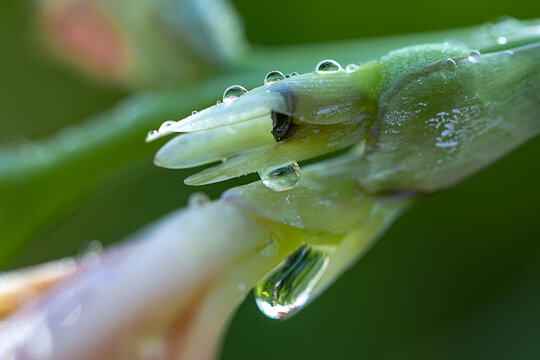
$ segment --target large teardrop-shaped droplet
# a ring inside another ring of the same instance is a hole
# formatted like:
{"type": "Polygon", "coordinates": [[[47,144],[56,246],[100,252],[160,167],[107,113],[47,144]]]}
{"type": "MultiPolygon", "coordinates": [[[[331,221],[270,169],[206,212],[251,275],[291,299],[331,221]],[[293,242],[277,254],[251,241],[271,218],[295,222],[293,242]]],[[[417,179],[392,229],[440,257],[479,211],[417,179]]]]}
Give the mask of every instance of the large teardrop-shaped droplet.
{"type": "Polygon", "coordinates": [[[265,85],[269,84],[282,80],[284,80],[286,77],[282,72],[278,71],[271,71],[265,76],[264,83],[265,85]]]}
{"type": "Polygon", "coordinates": [[[224,101],[228,101],[236,98],[246,93],[248,91],[243,86],[237,85],[233,85],[231,86],[230,86],[224,91],[223,98],[224,101]]]}
{"type": "Polygon", "coordinates": [[[334,73],[343,70],[340,64],[334,60],[328,59],[329,60],[324,60],[319,62],[316,67],[316,72],[319,73],[334,73]]]}
{"type": "Polygon", "coordinates": [[[307,245],[303,245],[291,256],[281,264],[277,268],[258,283],[254,290],[256,303],[260,310],[268,317],[274,319],[283,319],[293,314],[302,308],[308,301],[312,291],[324,273],[328,265],[329,259],[324,252],[314,249],[307,245]]]}
{"type": "Polygon", "coordinates": [[[271,162],[270,164],[259,171],[259,175],[264,185],[269,188],[275,191],[285,191],[294,188],[300,180],[301,172],[299,165],[294,161],[285,160],[281,163],[271,162]]]}

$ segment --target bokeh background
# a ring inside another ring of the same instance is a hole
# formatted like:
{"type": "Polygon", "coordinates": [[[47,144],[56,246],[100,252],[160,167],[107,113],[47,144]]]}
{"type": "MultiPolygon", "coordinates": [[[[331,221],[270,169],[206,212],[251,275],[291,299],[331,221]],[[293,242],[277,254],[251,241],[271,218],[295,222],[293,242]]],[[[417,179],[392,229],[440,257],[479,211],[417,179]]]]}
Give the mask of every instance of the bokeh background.
{"type": "MultiPolygon", "coordinates": [[[[363,258],[322,296],[293,318],[283,322],[266,319],[258,310],[251,296],[242,304],[233,320],[223,346],[222,359],[534,359],[540,359],[540,139],[535,139],[457,187],[419,203],[407,211],[363,258]]],[[[540,17],[538,1],[407,1],[363,2],[352,0],[314,1],[266,0],[233,0],[243,19],[249,41],[254,44],[277,46],[334,41],[469,26],[507,15],[519,18],[540,17]]],[[[56,61],[48,54],[36,33],[34,4],[28,1],[2,0],[0,6],[0,143],[8,144],[34,141],[49,136],[94,114],[112,107],[129,94],[127,90],[90,79],[56,61]]],[[[100,191],[96,191],[77,208],[56,221],[11,266],[16,267],[75,254],[90,240],[98,240],[105,244],[114,243],[171,210],[185,205],[192,190],[180,182],[189,172],[165,170],[152,166],[150,150],[145,159],[123,171],[122,177],[131,179],[121,185],[110,184],[100,191]]],[[[202,188],[214,199],[235,182],[229,182],[202,188]]],[[[216,89],[216,99],[223,90],[216,89]]]]}

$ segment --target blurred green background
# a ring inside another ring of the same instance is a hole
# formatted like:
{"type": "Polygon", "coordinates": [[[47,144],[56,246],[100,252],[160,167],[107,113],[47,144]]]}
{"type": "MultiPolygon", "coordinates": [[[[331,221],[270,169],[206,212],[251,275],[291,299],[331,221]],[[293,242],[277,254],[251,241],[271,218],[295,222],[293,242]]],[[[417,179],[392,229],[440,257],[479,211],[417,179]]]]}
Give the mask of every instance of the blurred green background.
{"type": "MultiPolygon", "coordinates": [[[[454,189],[425,200],[407,211],[380,240],[372,250],[322,296],[295,317],[284,322],[269,320],[259,313],[251,296],[240,307],[224,342],[222,359],[323,359],[536,359],[540,358],[540,225],[540,139],[536,139],[454,189]]],[[[348,0],[297,2],[281,0],[263,1],[234,0],[234,4],[244,20],[248,39],[255,44],[275,46],[322,42],[469,26],[507,15],[522,18],[540,17],[538,1],[496,1],[408,2],[392,0],[383,3],[348,0]]],[[[0,74],[0,143],[25,143],[53,134],[67,125],[77,123],[93,114],[111,108],[128,93],[88,79],[52,59],[34,35],[32,3],[18,0],[3,0],[0,4],[0,33],[2,48],[0,74]]],[[[115,242],[169,211],[184,205],[190,192],[201,189],[215,198],[235,181],[195,189],[186,187],[181,181],[189,172],[159,169],[151,163],[152,149],[145,160],[123,171],[122,176],[131,179],[127,184],[110,183],[53,226],[12,266],[21,266],[77,253],[85,242],[96,239],[106,244],[115,242]]],[[[216,89],[216,100],[223,90],[216,89]]]]}

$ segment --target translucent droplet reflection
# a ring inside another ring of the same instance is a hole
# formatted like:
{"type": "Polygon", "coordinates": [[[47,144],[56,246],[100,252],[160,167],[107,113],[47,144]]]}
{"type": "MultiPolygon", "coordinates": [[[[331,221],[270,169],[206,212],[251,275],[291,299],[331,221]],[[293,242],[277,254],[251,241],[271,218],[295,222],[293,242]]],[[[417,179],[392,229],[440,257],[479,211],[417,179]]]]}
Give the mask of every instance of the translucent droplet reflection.
{"type": "Polygon", "coordinates": [[[197,192],[190,194],[190,195],[188,199],[188,206],[191,207],[195,207],[202,206],[209,203],[211,201],[208,195],[202,192],[197,192]]]}
{"type": "Polygon", "coordinates": [[[161,132],[167,131],[169,127],[175,124],[177,122],[170,120],[163,122],[160,126],[158,131],[161,132]]]}
{"type": "Polygon", "coordinates": [[[348,73],[356,71],[359,67],[359,65],[353,63],[346,65],[346,72],[348,72],[348,73]]]}
{"type": "Polygon", "coordinates": [[[302,245],[295,253],[282,263],[279,267],[258,283],[254,291],[257,305],[262,312],[268,317],[274,319],[283,319],[293,314],[300,309],[307,303],[312,291],[324,273],[328,265],[329,259],[327,255],[322,251],[316,250],[307,245],[302,245]]]}
{"type": "Polygon", "coordinates": [[[89,269],[93,269],[97,268],[100,264],[101,260],[100,255],[103,250],[103,247],[100,241],[95,240],[87,242],[81,247],[81,262],[84,268],[89,269]]]}
{"type": "Polygon", "coordinates": [[[259,175],[264,185],[269,188],[275,191],[285,191],[294,188],[300,180],[301,172],[299,165],[294,161],[290,161],[276,166],[275,163],[269,165],[259,171],[259,175]]]}
{"type": "Polygon", "coordinates": [[[471,52],[468,57],[468,60],[473,63],[478,63],[481,59],[481,55],[479,51],[474,50],[474,51],[471,52]]]}
{"type": "Polygon", "coordinates": [[[157,130],[150,130],[147,135],[147,139],[151,139],[151,138],[159,133],[159,131],[157,130]]]}
{"type": "Polygon", "coordinates": [[[338,72],[342,70],[342,68],[340,64],[334,60],[328,59],[329,60],[324,60],[318,63],[316,67],[316,72],[321,73],[333,73],[338,72]]]}
{"type": "Polygon", "coordinates": [[[285,79],[286,77],[282,72],[278,71],[271,71],[265,76],[264,83],[265,85],[269,84],[285,79]]]}
{"type": "Polygon", "coordinates": [[[444,70],[454,70],[457,66],[456,62],[451,58],[447,58],[441,62],[441,65],[444,70]]]}
{"type": "Polygon", "coordinates": [[[243,86],[237,85],[233,85],[231,86],[230,86],[224,91],[223,98],[224,101],[228,101],[236,98],[246,93],[248,91],[243,86]]]}

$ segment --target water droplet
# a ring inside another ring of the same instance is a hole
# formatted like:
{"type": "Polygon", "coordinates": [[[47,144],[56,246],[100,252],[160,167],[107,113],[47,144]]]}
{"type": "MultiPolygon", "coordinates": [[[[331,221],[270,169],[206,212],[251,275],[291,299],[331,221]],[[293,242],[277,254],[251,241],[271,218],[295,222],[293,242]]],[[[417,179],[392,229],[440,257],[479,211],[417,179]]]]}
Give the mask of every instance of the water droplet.
{"type": "Polygon", "coordinates": [[[293,72],[291,73],[286,77],[292,77],[297,76],[300,74],[297,72],[293,72]]]}
{"type": "Polygon", "coordinates": [[[160,132],[157,130],[150,130],[147,135],[147,137],[151,137],[157,134],[158,133],[160,132]]]}
{"type": "Polygon", "coordinates": [[[219,99],[216,103],[216,105],[218,105],[222,103],[219,99]]]}
{"type": "Polygon", "coordinates": [[[234,99],[246,93],[247,89],[239,85],[234,85],[230,86],[224,91],[223,98],[224,101],[229,101],[234,99]]]}
{"type": "Polygon", "coordinates": [[[239,283],[237,286],[237,290],[240,292],[244,292],[246,289],[246,285],[243,283],[239,283]]]}
{"type": "Polygon", "coordinates": [[[175,121],[170,120],[163,122],[159,128],[159,130],[157,131],[162,132],[167,131],[168,128],[176,123],[176,121],[175,121]]]}
{"type": "Polygon", "coordinates": [[[507,42],[507,38],[504,36],[499,36],[497,39],[497,43],[501,45],[505,45],[507,42]]]}
{"type": "Polygon", "coordinates": [[[324,60],[318,63],[316,67],[316,72],[321,73],[334,73],[343,70],[340,64],[334,60],[328,59],[329,60],[324,60]]]}
{"type": "Polygon", "coordinates": [[[77,269],[77,265],[76,261],[72,258],[65,258],[63,259],[62,259],[58,262],[59,266],[65,273],[70,274],[76,271],[77,269]]]}
{"type": "Polygon", "coordinates": [[[277,167],[273,161],[271,165],[267,166],[259,171],[259,175],[264,185],[269,188],[275,191],[284,191],[292,189],[298,184],[301,174],[299,165],[294,161],[282,161],[277,167]]]}
{"type": "Polygon", "coordinates": [[[258,283],[254,291],[257,305],[262,312],[271,319],[282,319],[293,314],[300,309],[307,303],[312,291],[324,273],[328,265],[329,260],[327,255],[323,251],[316,250],[307,245],[303,245],[291,256],[281,264],[277,268],[258,283]]]}
{"type": "Polygon", "coordinates": [[[469,61],[473,63],[478,63],[481,59],[481,55],[479,51],[474,50],[469,54],[468,59],[469,61]]]}
{"type": "Polygon", "coordinates": [[[96,240],[90,240],[92,241],[85,242],[81,247],[81,252],[84,254],[90,252],[94,252],[98,253],[102,251],[103,250],[103,246],[100,241],[96,240]]]}
{"type": "Polygon", "coordinates": [[[195,110],[193,111],[192,111],[191,115],[194,115],[198,113],[199,112],[195,110]]]}
{"type": "Polygon", "coordinates": [[[83,266],[87,269],[94,269],[98,267],[101,261],[100,254],[103,250],[103,247],[100,241],[95,240],[84,243],[81,251],[82,255],[81,262],[83,266]]]}
{"type": "Polygon", "coordinates": [[[352,63],[347,65],[345,71],[351,73],[349,72],[353,72],[359,68],[359,65],[352,63]]]}
{"type": "Polygon", "coordinates": [[[190,195],[188,201],[188,206],[193,207],[205,205],[211,201],[208,195],[202,192],[195,192],[190,195]]]}
{"type": "Polygon", "coordinates": [[[286,77],[282,72],[278,71],[271,71],[265,76],[264,83],[265,85],[269,84],[285,79],[286,77]]]}
{"type": "Polygon", "coordinates": [[[444,70],[454,70],[457,66],[456,62],[451,58],[447,58],[441,62],[441,65],[444,70]]]}

